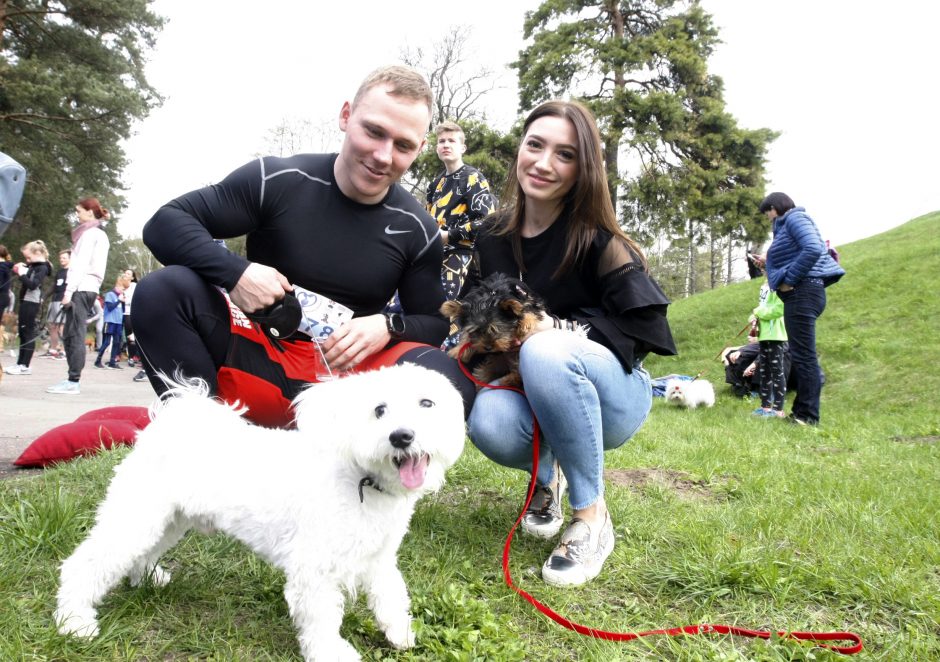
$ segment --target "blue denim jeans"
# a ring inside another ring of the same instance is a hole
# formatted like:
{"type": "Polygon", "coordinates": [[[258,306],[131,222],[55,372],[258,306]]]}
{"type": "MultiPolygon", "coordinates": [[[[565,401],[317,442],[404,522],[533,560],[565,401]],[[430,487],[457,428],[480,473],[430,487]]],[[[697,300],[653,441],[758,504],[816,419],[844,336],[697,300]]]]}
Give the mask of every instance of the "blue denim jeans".
{"type": "Polygon", "coordinates": [[[822,314],[826,306],[826,295],[824,285],[816,279],[801,281],[792,291],[778,293],[784,304],[784,321],[788,336],[791,361],[791,369],[796,375],[796,396],[792,403],[792,415],[810,423],[818,423],[820,418],[821,373],[816,348],[816,321],[822,314]]]}
{"type": "Polygon", "coordinates": [[[485,389],[478,394],[468,421],[471,441],[488,457],[501,465],[532,472],[532,415],[536,414],[541,430],[537,483],[546,486],[553,478],[553,461],[557,459],[569,485],[569,502],[575,510],[591,507],[603,494],[603,452],[623,444],[636,433],[648,416],[653,401],[649,374],[639,364],[629,374],[613,353],[604,346],[569,332],[550,330],[535,334],[523,344],[520,353],[520,368],[526,395],[506,390],[485,389]]]}

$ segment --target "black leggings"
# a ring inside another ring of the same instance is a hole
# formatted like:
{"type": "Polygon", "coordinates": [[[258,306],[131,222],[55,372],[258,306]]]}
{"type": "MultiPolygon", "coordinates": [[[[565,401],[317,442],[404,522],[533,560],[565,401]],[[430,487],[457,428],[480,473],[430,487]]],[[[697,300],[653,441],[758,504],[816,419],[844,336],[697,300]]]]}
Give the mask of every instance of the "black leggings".
{"type": "Polygon", "coordinates": [[[22,300],[20,304],[18,319],[19,352],[17,364],[28,367],[31,362],[35,347],[35,343],[38,331],[37,318],[39,312],[40,304],[36,302],[22,300]]]}
{"type": "MultiPolygon", "coordinates": [[[[183,376],[201,378],[209,384],[212,394],[218,391],[217,375],[225,360],[231,338],[230,316],[228,306],[218,290],[187,267],[170,266],[149,274],[139,282],[135,291],[131,317],[139,352],[152,386],[158,394],[165,392],[167,387],[156,373],[172,376],[178,369],[183,376]]],[[[437,348],[428,346],[416,348],[404,353],[397,363],[414,363],[444,374],[456,385],[464,401],[465,417],[469,414],[476,392],[475,387],[462,373],[456,361],[437,348]]]]}
{"type": "Polygon", "coordinates": [[[786,391],[786,374],[784,362],[784,341],[759,341],[759,362],[761,406],[779,411],[783,410],[786,391]]]}
{"type": "Polygon", "coordinates": [[[125,314],[123,317],[123,331],[126,342],[127,354],[127,359],[134,359],[138,358],[138,353],[136,341],[136,335],[134,335],[134,331],[130,314],[125,314]]]}

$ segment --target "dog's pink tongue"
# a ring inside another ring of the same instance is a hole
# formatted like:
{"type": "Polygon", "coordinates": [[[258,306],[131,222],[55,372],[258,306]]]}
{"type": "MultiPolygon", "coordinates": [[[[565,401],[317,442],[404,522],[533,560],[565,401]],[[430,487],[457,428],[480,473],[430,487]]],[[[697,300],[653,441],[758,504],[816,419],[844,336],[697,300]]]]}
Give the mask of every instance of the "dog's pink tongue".
{"type": "Polygon", "coordinates": [[[419,457],[414,457],[410,456],[403,460],[399,468],[400,478],[402,485],[409,489],[414,489],[419,487],[423,484],[427,467],[429,462],[429,456],[426,454],[419,457]]]}

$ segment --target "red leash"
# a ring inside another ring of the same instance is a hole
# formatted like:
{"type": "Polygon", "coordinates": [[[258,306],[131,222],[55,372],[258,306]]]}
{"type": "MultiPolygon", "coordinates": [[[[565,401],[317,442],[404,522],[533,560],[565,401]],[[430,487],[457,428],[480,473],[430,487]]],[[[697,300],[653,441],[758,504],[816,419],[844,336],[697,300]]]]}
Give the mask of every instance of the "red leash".
{"type": "MultiPolygon", "coordinates": [[[[513,582],[509,568],[510,547],[515,533],[529,505],[535,489],[539,454],[540,428],[533,412],[533,468],[525,502],[523,508],[509,532],[504,544],[502,560],[503,573],[506,584],[540,612],[559,624],[582,635],[613,641],[628,641],[652,635],[664,635],[673,636],[711,633],[726,634],[769,640],[774,635],[781,638],[812,642],[816,645],[846,655],[854,655],[863,649],[862,639],[856,634],[849,632],[825,632],[779,631],[775,632],[754,630],[725,625],[697,624],[663,629],[624,633],[601,630],[579,624],[566,618],[540,602],[513,582]],[[820,643],[847,641],[853,645],[839,645],[820,643]]],[[[458,364],[466,377],[479,387],[514,391],[524,396],[524,391],[518,388],[499,385],[485,384],[473,377],[462,360],[458,360],[458,364]]],[[[461,357],[469,345],[465,345],[458,351],[461,357]]]]}

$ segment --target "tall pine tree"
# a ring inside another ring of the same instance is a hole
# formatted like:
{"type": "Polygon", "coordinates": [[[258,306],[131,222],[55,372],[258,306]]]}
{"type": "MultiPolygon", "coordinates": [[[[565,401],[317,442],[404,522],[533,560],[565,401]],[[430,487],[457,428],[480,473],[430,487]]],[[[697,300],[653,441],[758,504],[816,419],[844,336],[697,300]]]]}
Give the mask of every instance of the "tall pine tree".
{"type": "Polygon", "coordinates": [[[12,246],[40,237],[56,249],[68,246],[69,228],[65,218],[80,197],[94,194],[108,207],[119,212],[124,201],[119,194],[125,159],[121,141],[129,137],[133,123],[145,117],[162,100],[144,76],[145,54],[152,46],[165,21],[150,10],[151,0],[0,0],[0,148],[24,165],[28,172],[27,188],[16,220],[4,239],[12,246]]]}

